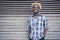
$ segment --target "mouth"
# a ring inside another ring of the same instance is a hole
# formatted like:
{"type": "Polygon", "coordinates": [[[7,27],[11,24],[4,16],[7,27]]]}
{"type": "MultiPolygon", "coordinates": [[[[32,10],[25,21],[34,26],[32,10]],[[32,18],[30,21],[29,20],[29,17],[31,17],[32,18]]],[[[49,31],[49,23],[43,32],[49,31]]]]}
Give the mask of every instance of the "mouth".
{"type": "Polygon", "coordinates": [[[38,12],[38,10],[34,10],[34,12],[38,12]]]}

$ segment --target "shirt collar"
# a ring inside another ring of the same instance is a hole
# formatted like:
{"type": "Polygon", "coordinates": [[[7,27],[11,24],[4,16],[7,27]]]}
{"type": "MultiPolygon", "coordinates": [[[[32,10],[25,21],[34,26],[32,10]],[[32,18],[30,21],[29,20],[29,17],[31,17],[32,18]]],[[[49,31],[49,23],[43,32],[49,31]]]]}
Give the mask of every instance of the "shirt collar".
{"type": "MultiPolygon", "coordinates": [[[[38,16],[42,16],[42,15],[39,11],[38,16]]],[[[32,16],[33,18],[33,15],[32,16]]]]}

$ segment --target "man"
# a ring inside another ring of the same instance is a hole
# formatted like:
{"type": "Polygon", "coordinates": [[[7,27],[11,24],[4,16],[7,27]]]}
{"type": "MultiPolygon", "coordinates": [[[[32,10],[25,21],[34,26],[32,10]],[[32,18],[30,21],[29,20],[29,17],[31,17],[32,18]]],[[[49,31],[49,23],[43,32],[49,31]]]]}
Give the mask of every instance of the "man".
{"type": "Polygon", "coordinates": [[[41,15],[42,14],[38,12],[41,10],[41,4],[36,2],[31,4],[33,5],[31,6],[32,10],[34,13],[33,15],[28,17],[27,25],[27,29],[29,37],[30,40],[44,40],[46,34],[48,29],[47,24],[47,18],[46,20],[45,16],[41,15]]]}

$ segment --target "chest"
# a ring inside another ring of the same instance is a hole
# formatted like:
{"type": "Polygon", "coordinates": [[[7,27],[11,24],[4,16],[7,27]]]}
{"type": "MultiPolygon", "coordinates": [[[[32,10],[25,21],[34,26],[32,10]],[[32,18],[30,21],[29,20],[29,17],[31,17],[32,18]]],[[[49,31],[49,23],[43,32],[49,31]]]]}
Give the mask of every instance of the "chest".
{"type": "Polygon", "coordinates": [[[41,23],[43,22],[43,18],[42,17],[38,17],[36,18],[32,17],[31,20],[31,22],[32,24],[41,23]]]}

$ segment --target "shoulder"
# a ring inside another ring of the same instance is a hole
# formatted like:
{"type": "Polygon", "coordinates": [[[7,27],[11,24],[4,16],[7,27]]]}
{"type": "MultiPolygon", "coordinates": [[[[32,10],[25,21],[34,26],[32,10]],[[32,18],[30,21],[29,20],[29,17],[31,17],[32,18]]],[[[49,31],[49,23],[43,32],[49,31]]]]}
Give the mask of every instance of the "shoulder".
{"type": "Polygon", "coordinates": [[[46,18],[46,16],[41,14],[38,16],[41,17],[44,21],[46,18]]]}
{"type": "Polygon", "coordinates": [[[45,18],[46,16],[42,14],[39,14],[39,17],[41,17],[45,18]]]}
{"type": "Polygon", "coordinates": [[[30,16],[28,16],[27,20],[31,20],[32,16],[31,14],[30,16]]]}
{"type": "Polygon", "coordinates": [[[27,17],[30,18],[33,16],[31,15],[29,16],[27,17]]]}
{"type": "Polygon", "coordinates": [[[39,17],[45,18],[47,17],[39,12],[39,17]]]}

